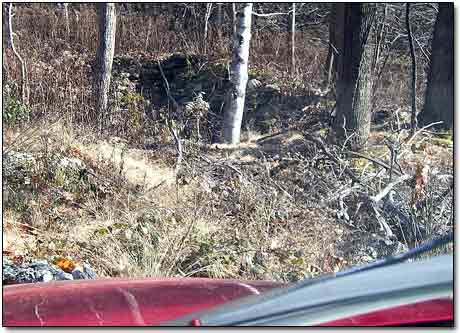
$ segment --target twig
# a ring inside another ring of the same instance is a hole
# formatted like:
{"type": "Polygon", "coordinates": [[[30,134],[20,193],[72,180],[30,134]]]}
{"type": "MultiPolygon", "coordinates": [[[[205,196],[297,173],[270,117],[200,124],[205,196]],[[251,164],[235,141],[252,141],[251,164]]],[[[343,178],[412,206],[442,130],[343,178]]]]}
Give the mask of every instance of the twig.
{"type": "MultiPolygon", "coordinates": [[[[388,170],[392,170],[391,166],[390,166],[384,162],[373,157],[370,157],[360,153],[346,150],[348,151],[344,151],[344,153],[366,159],[388,170]]],[[[393,171],[400,176],[403,174],[397,170],[394,169],[393,171]]]]}
{"type": "Polygon", "coordinates": [[[382,200],[385,196],[387,196],[389,192],[393,189],[393,187],[400,183],[412,178],[412,176],[406,174],[404,175],[403,175],[393,182],[392,182],[385,187],[380,193],[374,196],[371,196],[370,198],[373,202],[377,203],[382,200]]]}
{"type": "Polygon", "coordinates": [[[177,181],[177,176],[179,172],[180,167],[182,163],[183,153],[182,144],[179,136],[177,132],[177,129],[172,126],[169,126],[169,128],[172,134],[176,144],[176,147],[178,154],[176,162],[175,171],[176,179],[177,181]]]}
{"type": "Polygon", "coordinates": [[[236,172],[237,174],[242,175],[242,172],[241,171],[237,169],[233,166],[229,164],[222,164],[225,166],[236,172]]]}
{"type": "Polygon", "coordinates": [[[423,127],[416,132],[412,135],[409,138],[406,143],[406,145],[410,145],[410,144],[415,138],[418,134],[422,132],[428,128],[432,127],[433,126],[438,125],[443,123],[443,121],[439,121],[427,125],[423,127]]]}
{"type": "Polygon", "coordinates": [[[162,68],[161,64],[159,60],[157,60],[157,63],[159,67],[161,75],[164,81],[167,95],[168,97],[172,102],[175,109],[180,110],[182,109],[175,99],[173,97],[170,92],[170,87],[167,79],[162,68]]]}
{"type": "Polygon", "coordinates": [[[263,14],[265,13],[260,13],[252,12],[252,15],[259,17],[268,17],[280,15],[287,15],[291,13],[292,13],[292,8],[291,10],[285,13],[279,12],[271,13],[263,14]]]}
{"type": "MultiPolygon", "coordinates": [[[[322,150],[325,155],[331,160],[337,164],[340,165],[342,164],[340,160],[330,152],[324,143],[321,139],[317,138],[310,134],[306,132],[303,132],[304,137],[308,140],[313,142],[319,146],[322,150]]],[[[356,183],[361,183],[361,182],[349,168],[345,166],[344,172],[356,183]]]]}
{"type": "Polygon", "coordinates": [[[147,189],[144,193],[144,195],[158,188],[166,182],[166,180],[164,180],[162,181],[158,184],[147,189]]]}
{"type": "Polygon", "coordinates": [[[383,217],[382,217],[377,208],[377,204],[374,202],[372,202],[371,205],[373,209],[377,219],[381,227],[381,229],[385,231],[386,236],[388,239],[392,237],[394,237],[394,235],[391,229],[388,224],[383,217]]]}
{"type": "MultiPolygon", "coordinates": [[[[183,154],[182,151],[182,144],[176,128],[168,121],[168,123],[167,121],[168,127],[172,134],[176,144],[176,148],[178,153],[175,169],[176,183],[177,181],[177,177],[182,161],[183,154]]],[[[175,110],[181,110],[181,108],[177,102],[172,96],[170,92],[170,89],[168,81],[164,73],[161,65],[159,60],[157,60],[158,65],[160,70],[160,72],[164,81],[167,94],[168,98],[173,102],[173,106],[177,109],[175,110]]]]}
{"type": "Polygon", "coordinates": [[[291,199],[294,199],[292,195],[286,191],[283,187],[276,182],[274,180],[273,184],[280,190],[285,194],[291,199]]]}

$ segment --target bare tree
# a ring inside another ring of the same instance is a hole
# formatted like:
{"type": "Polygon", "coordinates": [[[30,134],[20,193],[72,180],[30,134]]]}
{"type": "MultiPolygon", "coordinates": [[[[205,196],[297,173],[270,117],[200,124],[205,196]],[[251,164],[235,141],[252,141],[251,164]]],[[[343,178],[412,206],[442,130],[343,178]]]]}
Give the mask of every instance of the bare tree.
{"type": "Polygon", "coordinates": [[[222,40],[222,32],[223,16],[223,12],[222,3],[217,3],[217,23],[216,21],[217,27],[217,33],[219,42],[223,41],[222,40]]]}
{"type": "Polygon", "coordinates": [[[292,3],[292,12],[290,16],[290,36],[289,34],[290,40],[290,53],[291,61],[290,65],[291,69],[291,74],[294,75],[295,73],[295,40],[296,20],[296,3],[292,3]]]}
{"type": "Polygon", "coordinates": [[[108,96],[111,78],[111,73],[114,54],[115,44],[116,20],[116,11],[114,3],[99,3],[97,6],[99,18],[99,44],[97,52],[97,65],[95,85],[96,115],[104,116],[108,105],[108,96]]]}
{"type": "Polygon", "coordinates": [[[65,22],[66,33],[66,37],[69,38],[70,36],[70,25],[69,18],[68,7],[68,3],[63,3],[63,11],[65,22]]]}
{"type": "Polygon", "coordinates": [[[415,55],[413,36],[410,21],[410,3],[406,3],[406,27],[407,31],[411,57],[412,63],[411,86],[411,118],[411,134],[414,134],[417,126],[417,117],[416,92],[417,72],[416,53],[415,55]]]}
{"type": "Polygon", "coordinates": [[[435,25],[432,46],[430,68],[428,74],[428,80],[425,98],[425,103],[422,111],[418,116],[421,125],[427,125],[434,122],[443,121],[442,127],[447,128],[452,128],[453,124],[454,110],[454,59],[453,55],[454,45],[454,10],[453,3],[439,3],[438,13],[435,25]]]}
{"type": "Polygon", "coordinates": [[[373,79],[372,66],[374,54],[372,44],[368,42],[374,21],[376,10],[376,5],[371,3],[337,3],[335,10],[335,24],[337,43],[339,53],[337,61],[337,80],[336,84],[337,94],[337,108],[334,123],[334,130],[339,141],[346,141],[354,151],[363,147],[367,142],[370,130],[370,113],[372,105],[372,97],[373,79]]]}
{"type": "Polygon", "coordinates": [[[238,144],[240,140],[240,134],[244,108],[246,88],[248,79],[248,63],[251,33],[252,3],[244,3],[242,10],[238,12],[238,19],[236,31],[233,40],[233,54],[230,75],[231,87],[228,93],[227,97],[225,115],[223,127],[223,139],[225,143],[238,144]]]}
{"type": "Polygon", "coordinates": [[[8,12],[8,42],[15,56],[20,63],[21,67],[21,93],[22,103],[27,105],[29,101],[28,85],[27,70],[26,64],[25,62],[18,52],[15,47],[14,41],[14,37],[12,21],[13,15],[13,3],[9,3],[8,12]]]}
{"type": "Polygon", "coordinates": [[[205,54],[207,51],[207,47],[208,29],[208,25],[209,19],[211,15],[212,9],[212,3],[206,3],[206,7],[204,27],[204,45],[203,49],[205,54]]]}

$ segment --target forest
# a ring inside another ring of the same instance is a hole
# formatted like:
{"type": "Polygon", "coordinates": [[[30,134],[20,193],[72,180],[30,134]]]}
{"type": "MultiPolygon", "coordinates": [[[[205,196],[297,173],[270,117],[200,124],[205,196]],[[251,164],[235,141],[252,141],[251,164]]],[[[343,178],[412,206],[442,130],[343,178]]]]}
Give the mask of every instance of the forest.
{"type": "MultiPolygon", "coordinates": [[[[100,277],[201,277],[292,282],[401,253],[453,230],[454,23],[454,3],[177,3],[3,3],[2,119],[3,279],[4,284],[100,277]]],[[[452,253],[452,244],[428,254],[452,253]]]]}

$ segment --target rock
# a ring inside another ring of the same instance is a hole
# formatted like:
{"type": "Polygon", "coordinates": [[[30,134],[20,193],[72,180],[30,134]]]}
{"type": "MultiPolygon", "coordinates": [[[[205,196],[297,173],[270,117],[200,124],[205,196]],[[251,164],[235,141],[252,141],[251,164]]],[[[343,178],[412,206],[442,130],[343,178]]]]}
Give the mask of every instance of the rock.
{"type": "Polygon", "coordinates": [[[54,278],[53,274],[49,271],[47,271],[43,276],[42,280],[44,281],[42,282],[49,282],[53,280],[54,278]]]}
{"type": "Polygon", "coordinates": [[[7,181],[12,182],[21,182],[26,184],[30,184],[30,178],[37,167],[37,159],[33,154],[23,153],[12,151],[3,154],[3,176],[7,181]]]}
{"type": "MultiPolygon", "coordinates": [[[[54,276],[54,280],[59,281],[69,280],[73,280],[74,279],[72,274],[61,271],[57,271],[54,276]]],[[[44,282],[43,279],[42,282],[44,282]]]]}
{"type": "Polygon", "coordinates": [[[84,266],[84,273],[87,275],[88,279],[93,279],[97,278],[97,275],[93,269],[89,265],[85,263],[83,266],[84,266]]]}
{"type": "Polygon", "coordinates": [[[3,284],[13,284],[32,283],[56,281],[65,281],[81,279],[95,279],[97,276],[93,269],[87,264],[83,264],[83,267],[77,267],[70,273],[65,272],[59,268],[50,264],[45,260],[34,260],[30,263],[21,265],[17,265],[7,258],[3,258],[3,284]]]}

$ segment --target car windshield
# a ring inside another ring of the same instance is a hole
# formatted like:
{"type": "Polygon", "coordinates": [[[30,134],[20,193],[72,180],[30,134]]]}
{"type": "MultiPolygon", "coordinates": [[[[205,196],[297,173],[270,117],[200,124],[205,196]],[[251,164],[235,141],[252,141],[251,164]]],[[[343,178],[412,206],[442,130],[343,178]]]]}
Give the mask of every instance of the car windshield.
{"type": "Polygon", "coordinates": [[[402,264],[395,260],[374,267],[366,266],[326,278],[317,278],[310,281],[298,283],[290,287],[277,289],[261,295],[251,296],[208,311],[193,313],[182,318],[165,323],[166,326],[175,325],[209,326],[260,325],[278,326],[283,325],[294,325],[311,326],[317,324],[324,324],[342,318],[350,318],[384,309],[402,305],[415,304],[432,299],[435,294],[439,299],[452,298],[453,294],[453,256],[440,256],[432,259],[402,264]],[[382,276],[386,277],[383,282],[382,276]]]}
{"type": "MultiPolygon", "coordinates": [[[[243,3],[214,2],[136,3],[11,3],[3,3],[3,37],[2,78],[3,104],[2,171],[3,281],[13,301],[21,290],[40,303],[32,287],[46,289],[46,295],[61,291],[46,288],[56,282],[84,289],[90,299],[97,299],[103,291],[132,305],[130,296],[110,293],[126,287],[136,300],[149,290],[170,292],[161,300],[186,298],[187,307],[172,320],[251,295],[264,293],[277,288],[299,288],[368,272],[378,280],[377,270],[445,256],[453,255],[454,199],[454,150],[453,3],[397,3],[265,2],[243,3]],[[210,302],[194,300],[195,295],[205,291],[210,302]]],[[[105,303],[87,316],[104,317],[101,309],[111,305],[105,303]]]]}

